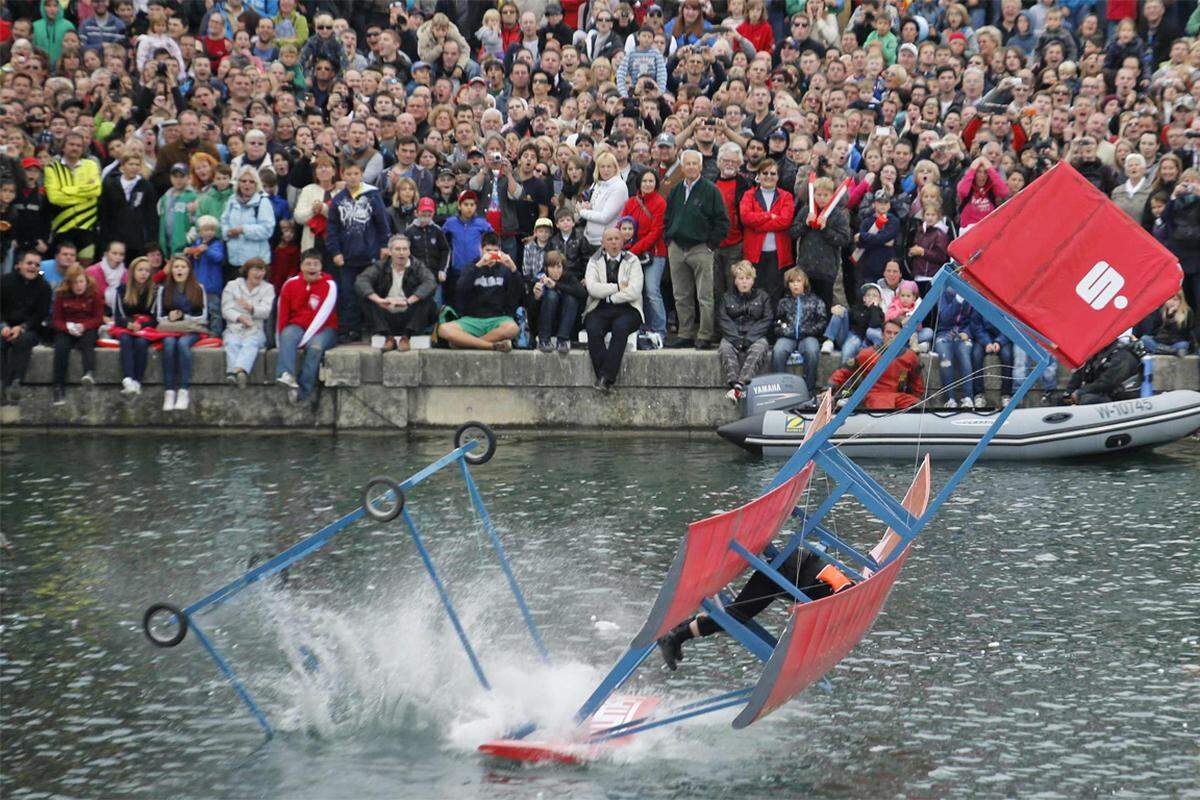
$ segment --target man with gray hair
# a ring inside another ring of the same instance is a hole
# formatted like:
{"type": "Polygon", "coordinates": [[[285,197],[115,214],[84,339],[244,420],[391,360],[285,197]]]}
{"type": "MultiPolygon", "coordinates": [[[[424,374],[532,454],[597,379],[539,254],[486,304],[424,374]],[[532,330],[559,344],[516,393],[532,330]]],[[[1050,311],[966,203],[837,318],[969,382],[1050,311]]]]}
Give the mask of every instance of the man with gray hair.
{"type": "Polygon", "coordinates": [[[664,238],[668,245],[668,257],[678,320],[677,336],[669,340],[666,346],[677,348],[695,346],[698,350],[715,348],[717,334],[714,325],[713,269],[714,253],[729,231],[730,218],[721,194],[716,185],[701,176],[703,157],[697,150],[686,150],[680,158],[681,181],[669,191],[664,223],[664,238]]]}
{"type": "Polygon", "coordinates": [[[752,180],[741,170],[744,162],[742,148],[736,143],[731,141],[720,146],[715,159],[718,174],[713,180],[722,197],[730,224],[727,235],[720,242],[714,254],[713,285],[714,307],[718,307],[727,288],[731,285],[730,270],[734,263],[741,260],[743,251],[743,238],[739,210],[742,196],[753,187],[752,180]]]}
{"type": "MultiPolygon", "coordinates": [[[[404,234],[395,234],[388,241],[388,257],[377,262],[359,274],[355,283],[355,290],[363,301],[370,336],[384,336],[383,351],[398,350],[402,352],[410,349],[410,336],[423,334],[433,324],[436,308],[432,298],[437,286],[435,277],[428,267],[412,257],[410,240],[404,234]]],[[[434,202],[431,198],[422,198],[420,203],[432,209],[434,202]]]]}

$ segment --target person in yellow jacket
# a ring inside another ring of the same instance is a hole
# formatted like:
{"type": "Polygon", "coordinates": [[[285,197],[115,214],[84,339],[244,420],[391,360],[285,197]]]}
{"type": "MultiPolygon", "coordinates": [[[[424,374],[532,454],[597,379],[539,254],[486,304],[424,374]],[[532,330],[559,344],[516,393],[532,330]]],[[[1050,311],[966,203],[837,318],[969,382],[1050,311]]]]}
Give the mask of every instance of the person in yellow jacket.
{"type": "Polygon", "coordinates": [[[90,259],[94,252],[95,230],[97,226],[98,208],[102,185],[99,165],[95,160],[83,157],[87,143],[84,136],[72,130],[65,138],[61,158],[46,166],[44,181],[47,198],[54,207],[54,216],[51,223],[52,245],[64,239],[75,243],[80,260],[90,259]]]}

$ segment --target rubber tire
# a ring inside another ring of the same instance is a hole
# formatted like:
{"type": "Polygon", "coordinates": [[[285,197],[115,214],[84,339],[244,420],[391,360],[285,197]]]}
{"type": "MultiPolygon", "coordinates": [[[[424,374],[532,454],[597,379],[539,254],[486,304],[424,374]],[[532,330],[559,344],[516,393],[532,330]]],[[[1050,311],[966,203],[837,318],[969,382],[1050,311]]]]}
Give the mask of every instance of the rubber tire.
{"type": "Polygon", "coordinates": [[[405,505],[406,498],[398,483],[389,478],[380,476],[371,478],[364,487],[362,495],[362,505],[367,515],[378,522],[390,522],[400,515],[405,505]],[[369,501],[371,489],[381,484],[392,490],[398,500],[394,509],[388,512],[381,512],[374,510],[369,501]]]}
{"type": "Polygon", "coordinates": [[[481,454],[477,449],[464,455],[464,459],[470,464],[479,465],[489,462],[495,453],[497,446],[495,432],[487,425],[478,421],[468,421],[461,425],[454,434],[454,445],[456,449],[463,446],[465,435],[474,428],[482,432],[487,442],[486,448],[481,454]]]}
{"type": "Polygon", "coordinates": [[[188,622],[187,617],[181,609],[166,603],[156,603],[147,609],[143,617],[143,630],[146,636],[153,645],[162,648],[173,648],[183,641],[188,629],[188,622]],[[168,640],[157,639],[152,634],[150,628],[151,619],[156,613],[163,610],[171,612],[179,622],[179,629],[176,635],[168,640]]]}

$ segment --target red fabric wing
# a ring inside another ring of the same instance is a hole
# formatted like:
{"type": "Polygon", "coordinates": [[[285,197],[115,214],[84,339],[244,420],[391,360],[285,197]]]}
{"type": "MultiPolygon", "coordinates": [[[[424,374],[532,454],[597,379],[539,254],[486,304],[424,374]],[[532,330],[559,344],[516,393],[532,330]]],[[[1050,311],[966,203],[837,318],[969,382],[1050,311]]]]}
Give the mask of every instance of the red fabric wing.
{"type": "Polygon", "coordinates": [[[1055,356],[1074,369],[1160,306],[1178,289],[1183,276],[1176,257],[1069,165],[1063,161],[950,244],[949,253],[964,269],[965,278],[1004,311],[1032,328],[1049,343],[1055,356]]]}

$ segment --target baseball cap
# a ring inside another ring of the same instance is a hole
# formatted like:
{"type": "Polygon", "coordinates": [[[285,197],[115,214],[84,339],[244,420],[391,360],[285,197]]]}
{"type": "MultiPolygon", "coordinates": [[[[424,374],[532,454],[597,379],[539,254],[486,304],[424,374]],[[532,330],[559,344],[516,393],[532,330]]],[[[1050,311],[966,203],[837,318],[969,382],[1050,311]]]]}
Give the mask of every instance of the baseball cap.
{"type": "Polygon", "coordinates": [[[424,197],[419,200],[417,207],[417,212],[434,212],[436,209],[436,205],[433,199],[428,197],[424,197]]]}
{"type": "Polygon", "coordinates": [[[872,199],[873,202],[890,202],[893,198],[892,194],[886,190],[882,189],[875,192],[872,199]]]}
{"type": "Polygon", "coordinates": [[[22,160],[22,168],[25,169],[35,168],[42,169],[42,165],[39,159],[34,157],[28,157],[22,160]]]}
{"type": "Polygon", "coordinates": [[[913,43],[907,42],[899,46],[898,52],[902,52],[906,51],[911,52],[911,54],[915,56],[918,55],[918,48],[913,43]]]}
{"type": "Polygon", "coordinates": [[[176,163],[171,166],[170,171],[171,174],[182,174],[187,175],[189,172],[188,166],[183,163],[176,163]]]}
{"type": "Polygon", "coordinates": [[[466,200],[472,200],[477,201],[478,197],[476,192],[468,189],[461,192],[458,196],[457,201],[461,203],[466,200]]]}
{"type": "Polygon", "coordinates": [[[655,4],[649,4],[645,9],[645,14],[657,13],[662,14],[662,9],[659,5],[655,4]]]}
{"type": "Polygon", "coordinates": [[[480,83],[486,85],[487,81],[482,76],[477,75],[469,79],[468,84],[480,83]]]}
{"type": "Polygon", "coordinates": [[[430,69],[431,65],[427,62],[423,61],[418,61],[411,66],[413,71],[424,68],[425,69],[430,69]]]}
{"type": "Polygon", "coordinates": [[[554,224],[551,219],[545,217],[541,217],[536,220],[534,227],[535,231],[539,227],[549,227],[553,228],[554,224]]]}
{"type": "Polygon", "coordinates": [[[781,128],[772,132],[768,137],[768,139],[788,139],[788,133],[781,128]]]}
{"type": "Polygon", "coordinates": [[[449,177],[453,178],[455,174],[453,169],[448,167],[443,167],[438,171],[437,178],[445,177],[449,177]]]}
{"type": "Polygon", "coordinates": [[[674,147],[676,143],[674,135],[669,133],[664,133],[659,135],[655,141],[655,146],[669,146],[674,147]]]}

